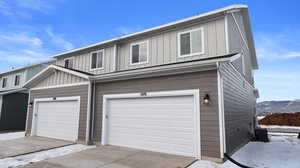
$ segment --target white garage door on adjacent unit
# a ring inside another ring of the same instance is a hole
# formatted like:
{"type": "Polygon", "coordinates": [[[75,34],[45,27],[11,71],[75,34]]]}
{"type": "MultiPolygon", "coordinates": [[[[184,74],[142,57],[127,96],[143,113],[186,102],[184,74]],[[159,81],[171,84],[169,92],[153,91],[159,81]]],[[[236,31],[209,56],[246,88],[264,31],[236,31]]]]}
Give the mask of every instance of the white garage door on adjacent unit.
{"type": "Polygon", "coordinates": [[[64,140],[72,141],[76,141],[78,138],[79,116],[79,99],[75,98],[58,98],[57,100],[51,101],[44,99],[39,100],[41,101],[36,101],[35,105],[34,120],[34,132],[33,134],[37,136],[46,137],[64,140]]]}
{"type": "Polygon", "coordinates": [[[128,147],[146,150],[173,154],[198,157],[200,154],[200,132],[199,97],[199,90],[190,90],[188,91],[154,92],[139,94],[131,94],[109,95],[104,95],[104,108],[103,137],[102,142],[105,144],[128,147]]]}

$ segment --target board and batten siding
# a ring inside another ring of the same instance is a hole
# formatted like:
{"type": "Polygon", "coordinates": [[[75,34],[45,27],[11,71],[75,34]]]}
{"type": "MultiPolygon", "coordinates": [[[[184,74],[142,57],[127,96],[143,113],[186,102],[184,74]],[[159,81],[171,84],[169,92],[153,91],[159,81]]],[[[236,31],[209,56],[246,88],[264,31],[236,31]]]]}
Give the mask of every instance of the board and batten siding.
{"type": "Polygon", "coordinates": [[[42,81],[41,81],[34,87],[45,87],[59,85],[71,84],[84,82],[88,80],[76,76],[71,74],[60,71],[56,71],[52,73],[52,74],[42,81]]]}
{"type": "MultiPolygon", "coordinates": [[[[83,143],[85,142],[86,130],[87,112],[88,98],[88,85],[78,85],[80,86],[63,87],[59,88],[55,88],[39,90],[31,90],[30,95],[30,102],[34,102],[34,99],[41,98],[66,97],[77,96],[80,96],[80,107],[79,122],[78,141],[79,143],[83,143]]],[[[33,112],[33,108],[28,109],[28,117],[26,131],[26,135],[30,135],[31,133],[32,122],[33,112]]]]}
{"type": "MultiPolygon", "coordinates": [[[[133,69],[152,66],[192,60],[197,59],[219,56],[226,54],[225,26],[224,17],[220,17],[215,19],[200,23],[189,25],[179,26],[174,29],[166,31],[139,37],[134,39],[123,41],[117,44],[117,70],[124,70],[133,69]],[[204,30],[204,54],[187,57],[178,57],[178,33],[194,29],[200,28],[201,26],[204,30]],[[144,64],[134,65],[130,65],[130,44],[133,43],[140,42],[141,41],[149,41],[149,46],[148,50],[149,52],[148,63],[144,64]]],[[[94,74],[108,73],[113,71],[114,63],[114,48],[113,44],[108,46],[102,46],[94,47],[60,57],[58,59],[56,63],[57,65],[64,66],[64,59],[66,58],[75,57],[74,69],[87,72],[94,74]],[[100,50],[104,48],[104,68],[101,70],[90,71],[90,52],[100,50]]]]}
{"type": "Polygon", "coordinates": [[[74,59],[74,69],[90,73],[95,74],[108,73],[113,71],[114,60],[114,48],[113,46],[109,46],[107,47],[96,47],[86,50],[83,52],[79,52],[71,55],[60,57],[57,60],[56,64],[60,66],[64,66],[64,59],[67,58],[73,57],[74,59]],[[93,70],[90,69],[91,56],[91,52],[101,50],[103,49],[104,51],[104,58],[103,69],[93,70]]]}
{"type": "MultiPolygon", "coordinates": [[[[243,65],[245,70],[245,74],[243,74],[246,78],[249,83],[253,84],[254,82],[252,72],[251,57],[250,52],[247,46],[247,38],[244,25],[243,20],[242,14],[239,12],[235,12],[234,15],[236,19],[236,23],[232,15],[230,14],[227,15],[228,27],[228,34],[229,48],[229,52],[232,53],[241,53],[244,57],[244,59],[242,65],[243,65]],[[243,36],[246,42],[246,44],[244,41],[242,37],[243,36]],[[241,29],[241,34],[240,32],[241,29]]],[[[238,69],[242,71],[243,73],[242,69],[238,69]]]]}
{"type": "Polygon", "coordinates": [[[26,71],[25,70],[21,70],[19,71],[13,72],[6,74],[4,74],[4,75],[0,77],[0,91],[3,91],[8,90],[21,88],[22,84],[26,83],[25,82],[26,75],[26,71]],[[21,75],[20,80],[20,84],[16,86],[14,85],[15,83],[14,84],[15,80],[15,76],[17,75],[21,75]],[[3,78],[7,78],[7,86],[4,88],[2,88],[2,82],[3,78]]]}
{"type": "Polygon", "coordinates": [[[231,63],[223,63],[220,67],[221,74],[223,81],[224,105],[225,125],[226,145],[227,153],[231,154],[240,147],[246,142],[250,140],[251,136],[253,135],[256,98],[255,99],[253,88],[248,84],[246,82],[239,72],[235,69],[231,63]]]}
{"type": "Polygon", "coordinates": [[[179,90],[200,89],[200,101],[207,94],[211,95],[212,104],[207,106],[205,105],[200,105],[200,111],[201,139],[201,150],[202,156],[210,157],[215,158],[220,158],[220,152],[218,111],[217,74],[216,70],[210,70],[212,71],[199,72],[184,74],[168,76],[158,77],[139,79],[134,79],[121,81],[101,83],[96,83],[95,98],[95,122],[94,135],[92,136],[94,141],[99,142],[101,141],[102,123],[102,115],[103,99],[103,95],[110,94],[135,93],[138,92],[170,91],[179,90]]]}

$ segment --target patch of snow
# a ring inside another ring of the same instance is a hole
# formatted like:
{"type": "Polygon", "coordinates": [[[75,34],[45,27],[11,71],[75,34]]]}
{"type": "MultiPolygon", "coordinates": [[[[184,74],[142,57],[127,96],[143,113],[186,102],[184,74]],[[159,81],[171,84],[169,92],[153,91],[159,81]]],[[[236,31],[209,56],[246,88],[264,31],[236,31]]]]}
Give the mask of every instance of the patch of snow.
{"type": "Polygon", "coordinates": [[[13,168],[18,166],[22,166],[26,165],[30,163],[41,161],[49,159],[66,155],[88,149],[94,148],[96,146],[90,146],[78,144],[74,144],[76,145],[72,145],[54,149],[49,150],[45,151],[38,152],[30,154],[13,157],[2,159],[0,159],[0,167],[3,168],[13,168]]]}
{"type": "Polygon", "coordinates": [[[195,163],[188,167],[189,168],[216,168],[220,165],[216,163],[211,161],[199,160],[200,161],[196,161],[195,163]]]}
{"type": "Polygon", "coordinates": [[[265,125],[258,125],[262,128],[269,128],[278,129],[276,128],[285,129],[291,129],[300,130],[300,127],[294,126],[286,126],[272,125],[267,125],[269,126],[265,125]]]}
{"type": "MultiPolygon", "coordinates": [[[[300,140],[295,137],[297,136],[270,136],[270,143],[256,142],[251,142],[246,145],[234,154],[232,158],[241,163],[248,166],[258,168],[299,168],[299,164],[300,146],[300,140]]],[[[218,168],[240,168],[229,161],[227,161],[218,168]]]]}
{"type": "Polygon", "coordinates": [[[257,119],[258,121],[266,117],[267,116],[257,116],[257,119]]]}
{"type": "Polygon", "coordinates": [[[25,132],[13,132],[11,133],[0,133],[0,140],[9,140],[21,138],[25,136],[25,132]]]}

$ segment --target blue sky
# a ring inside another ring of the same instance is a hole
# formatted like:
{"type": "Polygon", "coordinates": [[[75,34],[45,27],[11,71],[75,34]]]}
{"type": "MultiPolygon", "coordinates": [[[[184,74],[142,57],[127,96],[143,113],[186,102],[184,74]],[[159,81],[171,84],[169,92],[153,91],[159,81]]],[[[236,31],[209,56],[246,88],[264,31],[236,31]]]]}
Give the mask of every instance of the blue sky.
{"type": "Polygon", "coordinates": [[[260,91],[260,101],[271,100],[300,99],[300,22],[298,21],[300,17],[299,7],[300,1],[294,0],[285,1],[257,0],[185,0],[167,0],[163,1],[159,0],[144,1],[138,0],[119,1],[115,0],[104,1],[94,0],[85,1],[79,0],[0,0],[0,71],[4,71],[14,67],[18,67],[47,59],[51,55],[56,53],[114,37],[191,16],[214,9],[233,4],[247,4],[249,7],[252,25],[260,69],[255,72],[256,86],[260,91]]]}

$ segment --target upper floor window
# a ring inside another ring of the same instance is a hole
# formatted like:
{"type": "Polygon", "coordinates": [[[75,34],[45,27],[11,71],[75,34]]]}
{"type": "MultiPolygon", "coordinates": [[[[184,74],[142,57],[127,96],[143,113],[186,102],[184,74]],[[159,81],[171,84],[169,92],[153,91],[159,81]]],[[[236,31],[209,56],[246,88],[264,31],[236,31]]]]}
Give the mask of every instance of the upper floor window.
{"type": "Polygon", "coordinates": [[[74,67],[74,58],[72,57],[73,58],[68,58],[64,59],[64,67],[69,69],[73,69],[74,67]]]}
{"type": "Polygon", "coordinates": [[[101,69],[103,68],[104,58],[104,50],[99,50],[101,51],[96,51],[91,53],[91,64],[90,69],[93,70],[101,69]]]}
{"type": "Polygon", "coordinates": [[[21,76],[20,75],[16,75],[15,77],[14,84],[16,86],[20,85],[20,78],[21,76]]]}
{"type": "Polygon", "coordinates": [[[144,41],[144,42],[135,43],[130,45],[131,60],[130,60],[131,65],[138,64],[147,63],[148,61],[148,54],[149,56],[148,49],[148,41],[144,41]]]}
{"type": "Polygon", "coordinates": [[[7,85],[7,78],[3,78],[2,81],[2,88],[5,88],[7,85]]]}
{"type": "Polygon", "coordinates": [[[197,28],[199,29],[195,29],[188,31],[179,33],[178,35],[179,53],[179,57],[193,56],[194,55],[203,54],[204,52],[204,35],[203,28],[197,28]]]}

